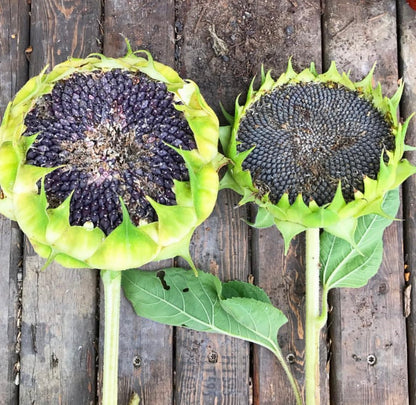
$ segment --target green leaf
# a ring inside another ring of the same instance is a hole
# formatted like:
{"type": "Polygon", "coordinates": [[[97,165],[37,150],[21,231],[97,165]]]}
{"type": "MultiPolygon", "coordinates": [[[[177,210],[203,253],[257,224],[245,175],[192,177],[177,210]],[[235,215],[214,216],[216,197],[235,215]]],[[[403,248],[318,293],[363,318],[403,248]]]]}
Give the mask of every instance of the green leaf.
{"type": "Polygon", "coordinates": [[[337,237],[327,232],[323,232],[320,239],[321,243],[321,251],[320,255],[322,284],[326,290],[338,287],[344,287],[357,288],[366,285],[369,279],[376,274],[381,263],[383,252],[383,233],[386,227],[390,225],[398,210],[400,202],[398,189],[395,189],[386,194],[382,207],[386,217],[373,214],[366,215],[359,218],[354,236],[355,245],[354,247],[345,240],[337,237]]]}
{"type": "Polygon", "coordinates": [[[266,294],[259,288],[253,285],[238,281],[234,281],[222,284],[218,278],[208,273],[198,271],[198,277],[188,270],[180,268],[169,268],[164,270],[154,271],[126,270],[122,275],[122,285],[126,296],[132,304],[137,314],[143,317],[162,323],[175,326],[182,326],[199,331],[225,334],[259,344],[275,353],[279,350],[277,340],[277,334],[279,329],[287,320],[283,313],[272,305],[266,294]]]}

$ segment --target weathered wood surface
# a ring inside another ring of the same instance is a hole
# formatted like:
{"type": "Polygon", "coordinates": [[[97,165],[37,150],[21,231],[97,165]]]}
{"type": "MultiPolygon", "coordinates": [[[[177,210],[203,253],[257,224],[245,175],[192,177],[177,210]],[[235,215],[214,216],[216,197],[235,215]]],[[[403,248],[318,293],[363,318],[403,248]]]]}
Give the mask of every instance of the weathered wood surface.
{"type": "MultiPolygon", "coordinates": [[[[273,228],[253,231],[252,247],[253,255],[252,266],[256,281],[269,295],[275,305],[288,315],[289,322],[281,328],[279,339],[283,355],[288,360],[301,388],[304,384],[304,318],[305,314],[304,301],[305,288],[304,265],[304,235],[295,238],[286,256],[284,252],[284,243],[278,231],[273,228]]],[[[299,71],[309,66],[313,61],[319,71],[321,67],[321,12],[319,0],[311,2],[298,2],[296,8],[292,2],[276,2],[273,7],[265,3],[258,5],[256,14],[258,19],[263,22],[257,35],[262,36],[262,46],[270,51],[270,43],[277,51],[264,61],[265,69],[271,69],[275,78],[287,68],[287,56],[291,54],[294,68],[299,71]]],[[[254,394],[255,404],[291,404],[295,402],[293,394],[287,387],[287,378],[283,370],[269,351],[260,347],[254,347],[254,394]]],[[[321,384],[322,382],[321,398],[322,404],[329,402],[328,379],[325,374],[327,353],[324,340],[322,341],[321,384]]],[[[259,58],[257,65],[263,62],[259,58]]]]}
{"type": "MultiPolygon", "coordinates": [[[[349,404],[366,403],[406,404],[408,399],[406,340],[406,327],[403,315],[402,298],[404,279],[402,224],[396,221],[385,233],[384,242],[385,247],[383,263],[378,273],[367,286],[358,290],[350,289],[337,290],[333,295],[332,304],[334,308],[331,329],[331,337],[333,350],[332,361],[333,368],[331,390],[335,403],[349,404]]],[[[375,79],[382,83],[384,91],[392,95],[397,87],[398,73],[396,27],[396,3],[391,1],[348,2],[338,1],[327,1],[324,17],[324,60],[327,68],[330,60],[336,60],[339,67],[346,71],[351,70],[353,79],[361,79],[377,61],[375,79]]]]}
{"type": "MultiPolygon", "coordinates": [[[[416,405],[416,352],[416,300],[411,296],[415,297],[416,285],[415,273],[416,265],[416,180],[413,176],[405,184],[403,188],[404,202],[403,200],[404,222],[405,283],[404,292],[404,313],[407,318],[407,339],[409,372],[408,376],[409,390],[409,405],[416,405]]],[[[398,4],[399,28],[399,61],[400,75],[403,79],[405,83],[405,88],[402,105],[402,116],[407,117],[416,110],[416,24],[415,11],[411,9],[404,3],[398,4]]],[[[407,137],[407,143],[410,145],[416,145],[416,129],[415,120],[413,119],[410,124],[407,137]]],[[[414,152],[406,156],[416,165],[416,157],[414,152]]]]}
{"type": "MultiPolygon", "coordinates": [[[[214,3],[200,0],[152,1],[111,0],[65,1],[50,0],[14,1],[0,0],[0,111],[28,76],[38,73],[47,62],[52,66],[70,56],[84,57],[91,52],[103,51],[110,56],[121,56],[125,51],[123,35],[130,39],[133,49],[148,49],[160,61],[176,68],[182,76],[197,81],[207,101],[220,115],[219,100],[231,112],[236,95],[245,91],[252,77],[260,72],[261,63],[277,75],[284,70],[290,55],[297,70],[307,67],[312,60],[320,71],[334,59],[340,69],[351,70],[353,78],[361,78],[377,62],[376,77],[391,96],[399,75],[407,81],[401,116],[407,116],[416,109],[415,51],[416,47],[416,13],[403,1],[388,0],[344,1],[292,0],[272,1],[221,0],[214,3]]],[[[96,404],[100,395],[102,329],[98,275],[95,271],[63,269],[56,264],[41,272],[42,262],[25,243],[23,260],[22,319],[19,304],[22,245],[20,232],[8,220],[0,219],[0,308],[0,362],[0,404],[96,404]],[[17,354],[15,343],[21,339],[22,350],[17,354]],[[20,374],[13,368],[20,365],[20,374]]],[[[408,319],[403,316],[403,293],[409,284],[416,290],[414,278],[416,228],[414,199],[416,184],[414,178],[403,187],[403,222],[396,222],[385,234],[386,249],[381,270],[363,289],[337,291],[331,298],[332,311],[329,326],[328,350],[323,337],[321,362],[322,404],[416,404],[416,303],[411,301],[408,319]],[[367,364],[367,355],[375,355],[376,365],[367,364]]],[[[267,351],[238,340],[159,325],[135,316],[123,298],[121,316],[119,376],[119,404],[126,404],[132,392],[138,392],[144,405],[255,404],[292,404],[294,400],[282,369],[267,351]]],[[[212,216],[197,231],[191,244],[196,265],[226,280],[235,279],[246,280],[249,275],[268,292],[273,302],[288,315],[289,323],[282,328],[279,338],[284,355],[288,357],[299,383],[303,386],[303,303],[304,285],[303,236],[297,237],[285,258],[280,236],[276,230],[253,231],[240,219],[250,219],[253,214],[248,207],[236,208],[239,197],[228,191],[222,191],[212,216]]],[[[415,123],[409,128],[408,143],[416,144],[415,123]]]]}
{"type": "MultiPolygon", "coordinates": [[[[21,404],[43,403],[88,404],[95,401],[96,391],[96,369],[95,365],[97,330],[96,316],[97,302],[97,273],[92,270],[65,269],[54,263],[45,271],[41,269],[44,263],[26,242],[24,254],[24,270],[22,304],[22,341],[19,395],[21,404]]],[[[100,16],[99,1],[94,0],[84,1],[79,0],[70,4],[57,1],[31,2],[30,48],[27,53],[30,64],[30,76],[37,75],[46,64],[53,66],[71,56],[84,56],[99,49],[95,40],[98,36],[98,23],[100,16]]]]}
{"type": "MultiPolygon", "coordinates": [[[[21,304],[20,298],[22,279],[22,235],[16,225],[1,216],[0,224],[0,362],[2,366],[0,370],[0,399],[5,403],[13,405],[18,403],[19,388],[20,348],[20,326],[21,304]]],[[[2,115],[10,99],[16,91],[27,79],[27,64],[24,51],[28,45],[28,7],[25,1],[7,1],[1,0],[0,5],[0,71],[0,114],[2,115]]]]}

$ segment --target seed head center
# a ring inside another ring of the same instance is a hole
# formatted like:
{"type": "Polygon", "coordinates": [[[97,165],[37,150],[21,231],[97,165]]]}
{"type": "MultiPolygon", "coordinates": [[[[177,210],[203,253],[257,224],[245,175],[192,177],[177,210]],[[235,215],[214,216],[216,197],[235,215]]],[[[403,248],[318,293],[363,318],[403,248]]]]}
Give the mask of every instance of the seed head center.
{"type": "Polygon", "coordinates": [[[356,190],[363,191],[363,177],[377,178],[381,157],[385,150],[394,150],[394,140],[389,123],[375,107],[358,93],[339,86],[314,83],[300,83],[278,87],[267,93],[252,104],[241,119],[237,135],[239,143],[238,150],[242,151],[254,147],[254,149],[243,162],[243,169],[250,170],[255,184],[259,189],[268,192],[272,202],[278,202],[284,193],[288,193],[292,203],[300,193],[307,204],[312,198],[320,205],[331,202],[340,181],[345,200],[352,201],[356,190]]]}
{"type": "Polygon", "coordinates": [[[107,235],[123,221],[120,198],[125,205],[134,224],[138,225],[156,220],[157,216],[147,197],[163,205],[175,205],[176,201],[173,189],[174,180],[189,181],[189,175],[183,159],[170,145],[188,150],[196,147],[192,132],[182,112],[175,108],[174,96],[163,82],[157,82],[140,73],[116,70],[78,73],[56,83],[51,93],[41,97],[25,119],[26,135],[39,134],[26,155],[26,163],[37,166],[58,168],[45,177],[45,192],[50,207],[55,208],[71,195],[69,222],[73,225],[82,225],[88,222],[99,226],[107,235]]]}

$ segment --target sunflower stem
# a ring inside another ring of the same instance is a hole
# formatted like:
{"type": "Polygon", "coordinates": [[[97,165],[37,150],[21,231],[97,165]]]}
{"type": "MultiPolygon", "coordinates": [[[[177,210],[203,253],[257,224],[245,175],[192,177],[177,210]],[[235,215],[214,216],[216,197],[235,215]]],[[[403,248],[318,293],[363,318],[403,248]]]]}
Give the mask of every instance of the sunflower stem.
{"type": "Polygon", "coordinates": [[[320,312],[320,271],[319,256],[320,258],[319,228],[306,229],[306,311],[305,334],[305,399],[306,405],[320,405],[320,379],[319,356],[320,332],[322,324],[322,320],[320,312]]]}
{"type": "Polygon", "coordinates": [[[121,280],[121,272],[117,271],[103,270],[100,272],[104,288],[105,323],[104,328],[104,349],[103,372],[102,401],[102,405],[116,405],[118,393],[118,363],[119,341],[120,300],[121,280]]]}

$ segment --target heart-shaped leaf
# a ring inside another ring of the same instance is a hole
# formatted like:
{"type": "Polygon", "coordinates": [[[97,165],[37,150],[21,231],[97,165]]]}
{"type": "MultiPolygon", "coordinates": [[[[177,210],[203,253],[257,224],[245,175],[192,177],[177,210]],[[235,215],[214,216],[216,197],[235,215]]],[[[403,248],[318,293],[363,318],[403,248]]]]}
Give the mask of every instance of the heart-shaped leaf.
{"type": "Polygon", "coordinates": [[[387,192],[382,206],[384,213],[391,218],[370,214],[359,218],[356,230],[354,236],[355,246],[353,246],[346,241],[335,236],[327,232],[323,232],[320,239],[321,245],[320,259],[321,265],[321,279],[325,290],[328,291],[333,288],[340,287],[348,287],[357,288],[366,285],[369,279],[376,274],[381,263],[383,252],[383,233],[386,227],[390,225],[398,210],[400,202],[398,189],[387,192]]]}
{"type": "Polygon", "coordinates": [[[122,275],[122,285],[126,296],[132,304],[137,314],[146,318],[165,324],[190,328],[198,331],[211,332],[225,334],[259,344],[269,349],[276,354],[280,351],[277,341],[277,334],[280,327],[288,321],[285,315],[271,304],[269,299],[263,290],[251,284],[238,281],[223,283],[216,277],[208,273],[198,271],[198,277],[188,270],[180,268],[169,268],[157,271],[148,271],[132,270],[124,271],[122,275]]]}

